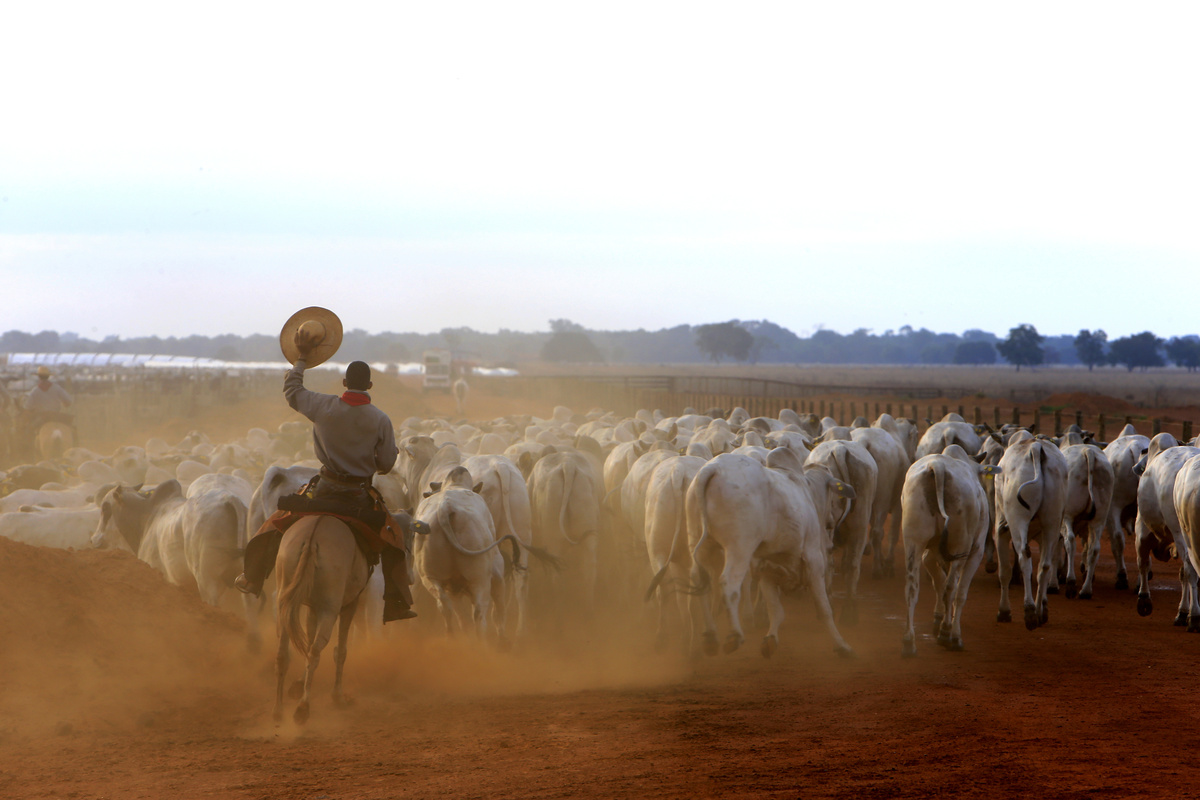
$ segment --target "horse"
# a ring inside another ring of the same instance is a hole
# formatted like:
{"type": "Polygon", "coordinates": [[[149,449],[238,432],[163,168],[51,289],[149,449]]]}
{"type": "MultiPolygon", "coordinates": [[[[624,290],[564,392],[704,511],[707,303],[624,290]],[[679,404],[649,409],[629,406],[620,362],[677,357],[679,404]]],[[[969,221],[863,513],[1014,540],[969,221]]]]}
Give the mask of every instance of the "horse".
{"type": "Polygon", "coordinates": [[[53,460],[61,457],[65,452],[76,445],[74,432],[70,425],[60,421],[51,420],[44,423],[38,428],[35,439],[35,453],[42,460],[53,460]]]}
{"type": "Polygon", "coordinates": [[[294,713],[295,723],[304,724],[309,716],[311,685],[323,650],[331,637],[335,619],[339,624],[335,656],[334,702],[339,708],[348,704],[341,687],[350,626],[369,577],[368,563],[349,527],[335,516],[315,515],[304,517],[289,527],[282,538],[276,561],[279,644],[276,659],[277,690],[274,717],[276,722],[282,721],[284,684],[292,644],[307,660],[300,702],[294,713]],[[308,606],[307,627],[300,623],[300,606],[308,606]]]}

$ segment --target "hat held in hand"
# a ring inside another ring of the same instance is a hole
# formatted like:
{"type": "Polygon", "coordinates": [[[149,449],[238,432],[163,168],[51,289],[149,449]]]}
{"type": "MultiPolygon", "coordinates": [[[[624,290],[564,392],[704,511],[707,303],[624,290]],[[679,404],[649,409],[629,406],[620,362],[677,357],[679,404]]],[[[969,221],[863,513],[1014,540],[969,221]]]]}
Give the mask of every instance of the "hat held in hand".
{"type": "Polygon", "coordinates": [[[342,341],[343,329],[340,319],[330,310],[316,306],[303,309],[293,314],[283,326],[280,336],[280,344],[283,355],[292,365],[301,357],[294,341],[297,331],[304,330],[315,343],[305,359],[306,367],[313,367],[326,361],[336,353],[342,341]]]}

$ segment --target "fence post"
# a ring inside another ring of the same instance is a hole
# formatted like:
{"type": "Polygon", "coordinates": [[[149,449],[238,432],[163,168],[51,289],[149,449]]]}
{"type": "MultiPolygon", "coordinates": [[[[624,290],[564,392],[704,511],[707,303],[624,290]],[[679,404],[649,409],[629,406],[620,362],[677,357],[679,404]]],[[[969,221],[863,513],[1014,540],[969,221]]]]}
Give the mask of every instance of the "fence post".
{"type": "Polygon", "coordinates": [[[885,413],[886,413],[890,416],[892,413],[892,404],[890,403],[886,403],[885,408],[886,409],[885,413]]]}
{"type": "Polygon", "coordinates": [[[1082,410],[1076,410],[1075,415],[1075,423],[1081,430],[1083,427],[1083,414],[1082,410]]]}
{"type": "Polygon", "coordinates": [[[974,409],[973,418],[974,424],[978,425],[982,424],[982,412],[980,406],[975,406],[974,409]]]}
{"type": "Polygon", "coordinates": [[[1061,416],[1061,410],[1057,408],[1054,412],[1054,436],[1061,436],[1062,431],[1061,416]]]}
{"type": "Polygon", "coordinates": [[[1158,435],[1161,431],[1161,420],[1158,418],[1154,418],[1152,421],[1152,435],[1158,435]]]}
{"type": "Polygon", "coordinates": [[[853,400],[850,404],[850,419],[853,420],[856,416],[856,406],[853,400]]]}
{"type": "Polygon", "coordinates": [[[1192,424],[1191,420],[1184,420],[1182,424],[1182,434],[1183,442],[1186,443],[1192,439],[1192,424]]]}
{"type": "Polygon", "coordinates": [[[1012,413],[1012,424],[1019,426],[1020,424],[1020,410],[1018,406],[1013,406],[1012,413]]]}
{"type": "Polygon", "coordinates": [[[1000,410],[998,406],[994,406],[993,409],[994,427],[998,430],[1001,426],[1001,419],[1000,410]]]}
{"type": "Polygon", "coordinates": [[[1035,408],[1033,412],[1033,421],[1031,427],[1034,433],[1040,432],[1041,425],[1040,414],[1040,408],[1035,408]]]}
{"type": "Polygon", "coordinates": [[[947,405],[943,404],[941,407],[942,414],[940,419],[944,419],[947,415],[949,413],[947,405]]]}

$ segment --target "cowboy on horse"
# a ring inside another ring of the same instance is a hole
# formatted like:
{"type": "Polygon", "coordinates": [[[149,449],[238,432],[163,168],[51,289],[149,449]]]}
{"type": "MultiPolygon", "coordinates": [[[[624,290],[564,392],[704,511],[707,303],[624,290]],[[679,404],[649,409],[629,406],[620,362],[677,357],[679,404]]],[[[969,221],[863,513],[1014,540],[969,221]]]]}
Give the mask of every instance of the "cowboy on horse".
{"type": "Polygon", "coordinates": [[[346,390],[341,396],[314,392],[303,386],[304,369],[323,363],[338,349],[343,334],[340,320],[329,310],[312,306],[293,315],[281,333],[281,349],[293,366],[284,381],[284,394],[289,406],[313,422],[314,451],[323,468],[298,496],[281,499],[281,511],[271,517],[248,543],[244,557],[245,571],[234,581],[237,589],[257,596],[276,561],[284,529],[303,514],[321,513],[337,515],[349,523],[364,550],[381,558],[384,578],[384,622],[414,618],[406,552],[392,522],[411,529],[417,525],[403,512],[389,514],[372,483],[374,474],[390,472],[398,456],[392,424],[387,414],[372,404],[368,391],[372,388],[370,367],[360,360],[348,364],[343,381],[346,390]]]}

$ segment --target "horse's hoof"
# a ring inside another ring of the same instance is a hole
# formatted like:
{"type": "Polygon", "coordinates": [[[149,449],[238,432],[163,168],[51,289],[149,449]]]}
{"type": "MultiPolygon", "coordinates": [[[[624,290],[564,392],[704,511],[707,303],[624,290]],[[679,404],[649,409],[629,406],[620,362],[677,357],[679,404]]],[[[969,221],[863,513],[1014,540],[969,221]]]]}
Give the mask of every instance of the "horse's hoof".
{"type": "Polygon", "coordinates": [[[719,647],[716,635],[713,633],[705,633],[703,636],[703,648],[706,655],[711,656],[716,656],[719,651],[719,647]]]}
{"type": "Polygon", "coordinates": [[[1083,600],[1091,600],[1093,596],[1092,590],[1084,590],[1079,592],[1078,599],[1083,600]]]}
{"type": "Polygon", "coordinates": [[[1139,595],[1137,602],[1137,612],[1140,616],[1144,617],[1148,616],[1152,613],[1153,607],[1152,601],[1149,595],[1139,595]]]}
{"type": "Polygon", "coordinates": [[[1024,606],[1024,620],[1027,630],[1032,631],[1036,629],[1040,623],[1040,617],[1034,605],[1024,606]]]}
{"type": "Polygon", "coordinates": [[[296,724],[301,725],[305,724],[309,718],[309,704],[306,702],[301,702],[296,709],[293,718],[296,724]]]}
{"type": "Polygon", "coordinates": [[[1188,625],[1188,612],[1181,610],[1177,614],[1173,621],[1173,625],[1182,627],[1188,625]]]}
{"type": "Polygon", "coordinates": [[[912,658],[916,656],[917,652],[915,644],[915,641],[906,639],[903,643],[902,648],[902,658],[912,658]]]}
{"type": "Polygon", "coordinates": [[[964,646],[961,638],[955,637],[951,637],[946,647],[946,649],[951,652],[960,652],[964,650],[964,646]]]}
{"type": "Polygon", "coordinates": [[[842,647],[840,646],[835,648],[835,652],[842,658],[851,659],[856,657],[855,652],[848,646],[842,647]]]}
{"type": "Polygon", "coordinates": [[[736,651],[741,645],[743,641],[743,637],[735,633],[731,633],[727,637],[723,647],[723,653],[730,654],[736,651]]]}
{"type": "Polygon", "coordinates": [[[1056,584],[1047,588],[1047,594],[1051,595],[1055,595],[1059,594],[1059,588],[1056,584]]]}
{"type": "Polygon", "coordinates": [[[298,679],[291,684],[288,690],[288,697],[294,700],[298,700],[304,696],[304,683],[302,679],[298,679]]]}
{"type": "Polygon", "coordinates": [[[1067,599],[1074,599],[1078,597],[1078,593],[1076,581],[1072,580],[1068,580],[1066,584],[1065,595],[1067,599]]]}
{"type": "Polygon", "coordinates": [[[776,651],[778,645],[776,636],[772,635],[768,635],[763,638],[761,646],[761,653],[764,658],[771,658],[776,651]]]}
{"type": "Polygon", "coordinates": [[[997,612],[996,621],[1000,623],[1012,623],[1012,617],[1011,610],[1001,610],[997,612]]]}
{"type": "Polygon", "coordinates": [[[1129,590],[1129,585],[1126,571],[1120,571],[1117,576],[1115,586],[1116,590],[1129,590]]]}
{"type": "Polygon", "coordinates": [[[951,640],[951,638],[948,632],[942,631],[944,632],[939,633],[936,639],[936,643],[943,648],[948,648],[951,640]]]}

